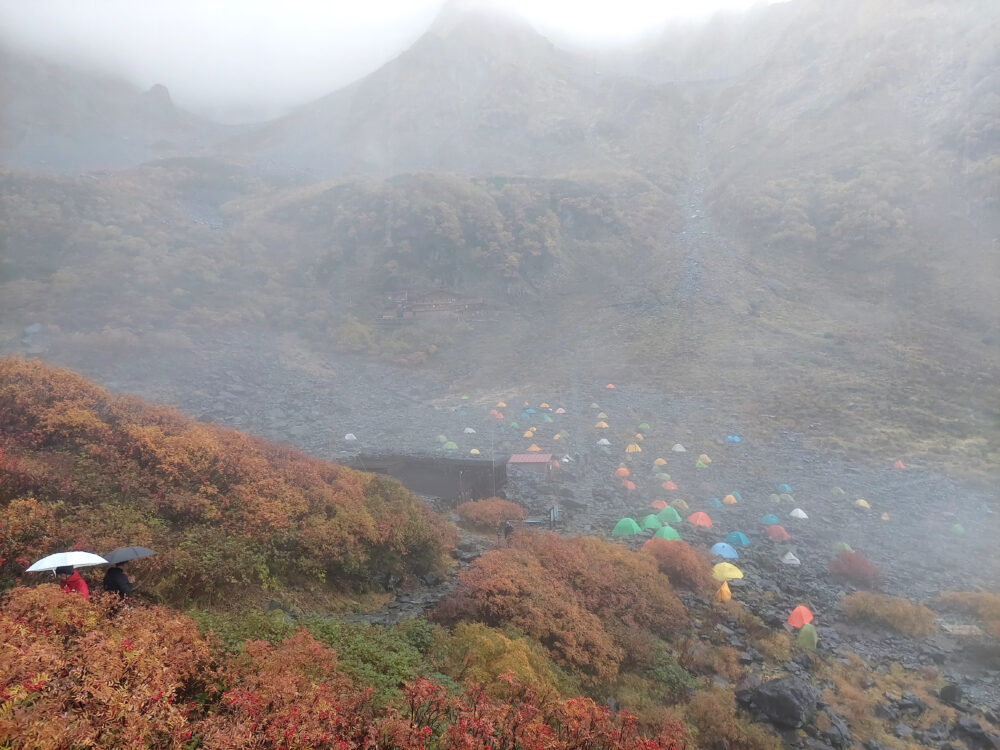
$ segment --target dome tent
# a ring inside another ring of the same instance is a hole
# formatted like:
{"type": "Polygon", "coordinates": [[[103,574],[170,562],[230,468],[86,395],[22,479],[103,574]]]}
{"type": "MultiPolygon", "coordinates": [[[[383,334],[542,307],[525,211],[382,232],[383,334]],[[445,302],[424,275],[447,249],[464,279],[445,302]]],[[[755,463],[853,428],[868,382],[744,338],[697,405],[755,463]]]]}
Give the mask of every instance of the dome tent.
{"type": "Polygon", "coordinates": [[[787,565],[796,566],[800,565],[800,561],[798,557],[793,554],[795,553],[788,551],[781,559],[782,563],[787,565]]]}
{"type": "Polygon", "coordinates": [[[774,525],[780,523],[780,519],[776,515],[768,513],[761,520],[762,525],[774,525]]]}
{"type": "Polygon", "coordinates": [[[710,528],[712,525],[712,520],[708,515],[702,511],[698,511],[691,514],[687,519],[688,523],[692,524],[692,525],[706,528],[710,528]]]}
{"type": "Polygon", "coordinates": [[[668,507],[666,501],[659,499],[651,501],[650,505],[654,510],[660,511],[668,507]]]}
{"type": "Polygon", "coordinates": [[[629,517],[624,517],[615,525],[612,531],[612,536],[631,536],[641,534],[642,530],[637,522],[633,519],[629,517]]]}
{"type": "Polygon", "coordinates": [[[653,535],[653,538],[672,540],[681,540],[681,535],[671,526],[667,524],[663,524],[653,535]]]}
{"type": "Polygon", "coordinates": [[[449,441],[442,444],[442,449],[448,451],[453,451],[458,449],[458,445],[453,441],[449,441]]]}
{"type": "Polygon", "coordinates": [[[774,524],[776,525],[770,525],[766,527],[766,532],[769,538],[775,541],[787,541],[792,538],[785,529],[780,525],[774,524]]]}
{"type": "Polygon", "coordinates": [[[347,433],[344,437],[343,439],[348,442],[352,442],[357,440],[356,434],[352,433],[347,433]]]}
{"type": "Polygon", "coordinates": [[[797,645],[807,651],[815,651],[818,644],[818,636],[815,627],[810,623],[805,623],[800,630],[796,640],[797,645]]]}
{"type": "Polygon", "coordinates": [[[641,526],[643,530],[648,530],[655,531],[662,527],[662,523],[656,514],[649,514],[643,518],[641,526]]]}
{"type": "Polygon", "coordinates": [[[683,520],[676,509],[670,506],[666,506],[658,512],[657,516],[662,523],[679,523],[683,520]]]}
{"type": "Polygon", "coordinates": [[[749,546],[750,542],[749,538],[746,535],[739,531],[732,531],[725,537],[725,541],[730,544],[745,547],[749,546]]]}
{"type": "Polygon", "coordinates": [[[740,554],[730,545],[724,542],[720,542],[713,545],[710,550],[712,554],[727,560],[738,559],[740,554]]]}
{"type": "Polygon", "coordinates": [[[790,517],[797,519],[804,520],[808,519],[808,515],[803,510],[799,508],[794,508],[789,514],[790,517]]]}
{"type": "Polygon", "coordinates": [[[787,624],[793,627],[798,628],[813,620],[813,612],[803,605],[798,605],[792,610],[787,619],[787,624]]]}
{"type": "Polygon", "coordinates": [[[716,564],[713,568],[713,578],[718,581],[726,581],[734,579],[741,579],[744,577],[742,571],[734,565],[726,562],[716,564]]]}

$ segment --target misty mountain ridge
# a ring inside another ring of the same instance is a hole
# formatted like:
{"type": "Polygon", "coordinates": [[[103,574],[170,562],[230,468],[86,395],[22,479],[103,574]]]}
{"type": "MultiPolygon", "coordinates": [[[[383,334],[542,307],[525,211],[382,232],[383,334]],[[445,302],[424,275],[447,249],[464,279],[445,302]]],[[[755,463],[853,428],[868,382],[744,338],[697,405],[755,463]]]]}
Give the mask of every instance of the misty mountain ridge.
{"type": "Polygon", "coordinates": [[[999,9],[976,2],[825,3],[799,0],[665,34],[628,55],[590,55],[557,47],[521,20],[451,6],[409,50],[357,82],[266,124],[225,129],[179,111],[160,87],[144,94],[104,79],[23,64],[4,138],[5,254],[0,270],[6,337],[18,343],[18,326],[44,320],[65,346],[196,340],[207,324],[292,330],[310,344],[438,369],[463,382],[503,381],[521,352],[535,350],[539,330],[561,332],[530,377],[553,380],[584,372],[634,380],[652,388],[705,390],[737,400],[746,413],[792,414],[852,432],[855,444],[881,450],[901,439],[893,430],[866,432],[875,421],[905,418],[908,441],[926,431],[927,447],[955,437],[955,425],[972,425],[953,447],[974,462],[987,462],[995,417],[989,388],[1000,363],[996,237],[1000,234],[999,9]],[[491,322],[421,323],[396,328],[377,325],[389,292],[441,290],[486,300],[491,322]],[[111,173],[66,179],[100,160],[111,173]],[[864,414],[844,411],[844,403],[861,403],[864,414]]]}

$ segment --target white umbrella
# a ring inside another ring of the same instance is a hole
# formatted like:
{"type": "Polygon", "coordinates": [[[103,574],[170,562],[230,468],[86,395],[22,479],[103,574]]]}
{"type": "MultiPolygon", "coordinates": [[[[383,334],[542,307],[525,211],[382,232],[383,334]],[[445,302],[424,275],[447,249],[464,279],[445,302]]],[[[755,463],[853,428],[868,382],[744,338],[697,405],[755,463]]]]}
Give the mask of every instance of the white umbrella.
{"type": "Polygon", "coordinates": [[[151,556],[157,554],[154,550],[141,546],[130,546],[117,548],[108,554],[106,557],[107,562],[113,564],[135,560],[151,556]]]}
{"type": "Polygon", "coordinates": [[[83,551],[69,551],[51,554],[37,561],[28,568],[26,572],[37,572],[51,570],[61,567],[70,566],[77,568],[106,564],[108,560],[98,555],[83,551]]]}

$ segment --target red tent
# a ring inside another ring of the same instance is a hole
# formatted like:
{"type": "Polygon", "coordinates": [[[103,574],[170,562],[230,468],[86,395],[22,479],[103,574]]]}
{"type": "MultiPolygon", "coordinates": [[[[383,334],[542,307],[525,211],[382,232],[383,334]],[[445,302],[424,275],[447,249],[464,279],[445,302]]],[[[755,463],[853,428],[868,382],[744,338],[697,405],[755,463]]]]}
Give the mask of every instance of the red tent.
{"type": "Polygon", "coordinates": [[[688,522],[695,526],[708,527],[712,527],[712,521],[706,512],[698,511],[691,514],[687,519],[688,522]]]}
{"type": "Polygon", "coordinates": [[[779,525],[771,525],[766,527],[766,532],[770,539],[777,541],[786,541],[792,538],[783,527],[779,525]]]}
{"type": "Polygon", "coordinates": [[[663,500],[658,500],[651,501],[650,505],[653,509],[660,510],[667,507],[667,503],[663,500]]]}
{"type": "Polygon", "coordinates": [[[666,490],[677,490],[678,486],[671,480],[662,483],[662,487],[666,490]]]}
{"type": "Polygon", "coordinates": [[[907,468],[904,463],[900,460],[896,460],[894,464],[894,468],[899,469],[905,469],[907,468]]]}
{"type": "Polygon", "coordinates": [[[627,477],[631,474],[627,467],[619,467],[615,472],[615,476],[620,477],[627,477]]]}
{"type": "Polygon", "coordinates": [[[808,608],[803,605],[799,605],[792,610],[786,622],[792,627],[799,628],[813,620],[813,614],[808,608]]]}
{"type": "Polygon", "coordinates": [[[636,489],[635,483],[628,480],[623,480],[623,487],[627,490],[632,491],[636,489]]]}

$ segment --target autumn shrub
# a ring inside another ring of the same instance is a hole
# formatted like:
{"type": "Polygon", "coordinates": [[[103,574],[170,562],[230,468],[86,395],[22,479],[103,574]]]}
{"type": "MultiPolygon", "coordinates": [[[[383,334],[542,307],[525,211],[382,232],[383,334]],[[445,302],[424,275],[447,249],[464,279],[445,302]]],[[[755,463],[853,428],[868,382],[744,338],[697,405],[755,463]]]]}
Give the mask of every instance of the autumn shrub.
{"type": "Polygon", "coordinates": [[[781,740],[762,725],[754,723],[738,714],[734,692],[730,689],[715,685],[695,693],[685,707],[685,717],[688,723],[694,730],[694,737],[699,747],[707,748],[724,747],[734,750],[780,750],[783,746],[781,740]]]}
{"type": "Polygon", "coordinates": [[[694,637],[680,639],[676,645],[678,663],[686,669],[696,674],[707,675],[716,675],[727,680],[736,680],[742,673],[739,658],[739,652],[734,648],[727,646],[717,646],[694,637]]]}
{"type": "Polygon", "coordinates": [[[667,575],[674,584],[694,590],[703,590],[711,586],[712,582],[711,564],[708,558],[683,541],[653,538],[643,544],[642,551],[650,555],[655,559],[660,571],[667,575]]]}
{"type": "Polygon", "coordinates": [[[936,631],[935,613],[926,606],[912,603],[902,598],[864,591],[852,593],[844,597],[842,604],[845,611],[849,617],[891,627],[901,633],[914,638],[928,635],[936,631]]]}
{"type": "Polygon", "coordinates": [[[33,361],[0,358],[0,443],[4,481],[0,483],[0,508],[4,509],[0,538],[5,550],[4,578],[16,577],[42,547],[59,543],[101,551],[126,543],[150,545],[160,553],[145,563],[157,597],[170,602],[193,598],[206,602],[243,598],[270,587],[366,589],[448,566],[447,552],[457,539],[453,528],[394,480],[363,474],[219,426],[197,423],[168,408],[149,406],[134,398],[116,398],[76,374],[33,361]]]}
{"type": "Polygon", "coordinates": [[[859,586],[872,587],[876,585],[881,576],[880,570],[860,552],[843,550],[829,562],[829,572],[835,577],[844,579],[859,586]]]}
{"type": "Polygon", "coordinates": [[[213,694],[216,665],[212,649],[189,619],[159,607],[122,608],[116,597],[95,593],[89,602],[50,583],[32,587],[18,587],[8,592],[0,605],[0,747],[80,747],[98,744],[109,747],[173,746],[188,725],[194,699],[213,694]]]}
{"type": "Polygon", "coordinates": [[[478,622],[497,628],[512,626],[540,642],[554,661],[592,684],[605,682],[615,676],[623,655],[597,616],[582,607],[572,589],[553,572],[546,569],[528,550],[507,548],[485,553],[458,575],[454,592],[441,600],[433,614],[434,619],[445,625],[453,625],[463,621],[478,622]]]}
{"type": "Polygon", "coordinates": [[[550,698],[557,696],[578,694],[578,689],[570,678],[553,664],[539,643],[516,633],[509,633],[477,623],[459,623],[449,637],[441,639],[433,657],[440,671],[467,688],[480,687],[489,695],[499,698],[505,689],[501,676],[506,674],[513,675],[521,685],[530,686],[539,696],[550,698]]]}
{"type": "Polygon", "coordinates": [[[457,506],[456,512],[463,521],[473,527],[484,530],[495,531],[504,520],[520,521],[525,517],[524,510],[519,504],[499,497],[491,497],[489,498],[465,502],[457,506]]]}
{"type": "Polygon", "coordinates": [[[937,599],[941,605],[972,613],[979,617],[985,629],[995,637],[1000,638],[1000,596],[987,592],[946,592],[937,599]]]}
{"type": "Polygon", "coordinates": [[[687,623],[686,610],[674,592],[670,580],[659,571],[654,561],[645,556],[593,536],[566,537],[547,532],[517,535],[515,546],[532,554],[547,572],[548,578],[562,581],[571,588],[583,608],[597,615],[622,647],[635,645],[635,636],[638,631],[666,635],[677,631],[687,623]]]}

